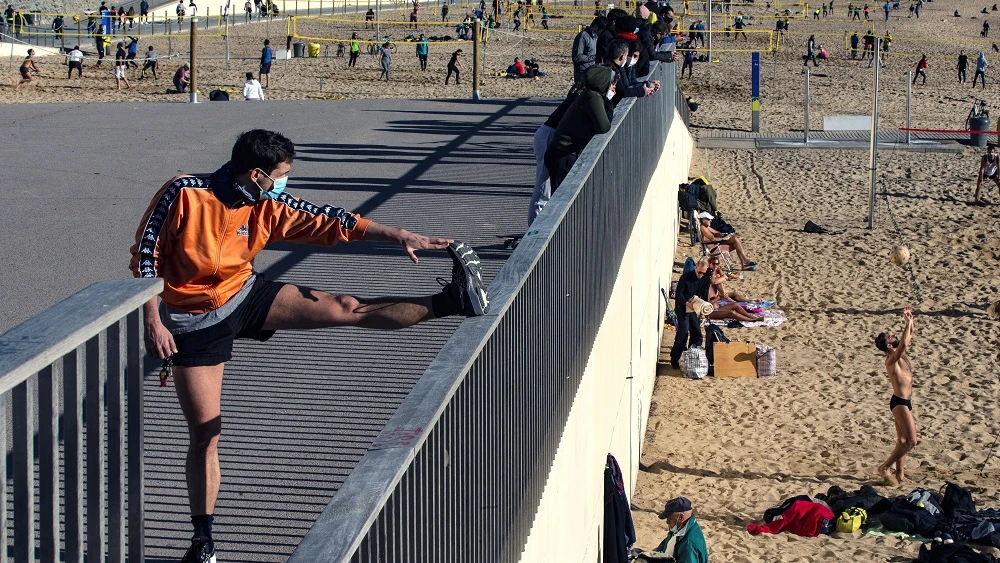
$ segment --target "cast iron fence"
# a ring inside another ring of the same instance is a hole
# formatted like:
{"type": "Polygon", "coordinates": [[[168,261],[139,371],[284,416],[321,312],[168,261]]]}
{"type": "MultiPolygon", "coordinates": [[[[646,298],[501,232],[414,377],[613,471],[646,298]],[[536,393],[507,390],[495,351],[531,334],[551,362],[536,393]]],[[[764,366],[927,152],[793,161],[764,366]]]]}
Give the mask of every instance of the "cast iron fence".
{"type": "Polygon", "coordinates": [[[628,99],[618,106],[610,133],[595,137],[490,286],[492,314],[465,321],[449,340],[289,559],[290,563],[321,561],[384,562],[515,562],[519,558],[598,329],[603,318],[630,235],[672,123],[677,99],[675,67],[673,63],[656,66],[651,74],[661,80],[661,93],[645,100],[628,99]]]}

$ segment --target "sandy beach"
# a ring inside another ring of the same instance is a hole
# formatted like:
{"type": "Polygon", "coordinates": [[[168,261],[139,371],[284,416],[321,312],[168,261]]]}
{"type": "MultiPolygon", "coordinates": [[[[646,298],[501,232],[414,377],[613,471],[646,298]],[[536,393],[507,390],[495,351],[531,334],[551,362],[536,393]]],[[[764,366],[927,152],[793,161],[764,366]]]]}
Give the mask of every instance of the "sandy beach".
{"type": "MultiPolygon", "coordinates": [[[[764,510],[793,495],[825,493],[832,484],[851,490],[877,482],[875,471],[893,449],[895,434],[888,406],[891,391],[880,354],[871,338],[885,329],[900,335],[902,305],[914,306],[916,333],[910,355],[914,372],[913,412],[921,441],[908,457],[907,474],[914,482],[897,488],[877,487],[886,497],[907,493],[917,485],[934,491],[950,480],[971,490],[980,508],[1000,506],[1000,464],[994,457],[979,476],[996,431],[997,372],[996,325],[984,310],[1000,297],[996,269],[1000,262],[1000,207],[969,207],[983,150],[967,147],[961,155],[883,151],[878,158],[888,197],[879,196],[875,231],[867,230],[867,151],[812,150],[753,151],[697,150],[689,171],[696,176],[707,172],[719,193],[719,204],[743,237],[759,269],[731,287],[755,298],[776,299],[789,320],[777,328],[728,329],[727,337],[775,346],[779,376],[771,379],[686,380],[664,365],[655,393],[633,506],[640,548],[652,549],[667,533],[657,514],[665,500],[681,494],[692,499],[713,560],[741,563],[783,561],[911,561],[919,550],[919,542],[844,534],[815,538],[747,534],[746,524],[761,521],[764,510]],[[902,241],[913,251],[912,272],[888,263],[888,250],[902,241]],[[808,219],[843,235],[808,235],[801,230],[808,219]],[[897,234],[886,200],[900,228],[897,234]]],[[[892,18],[892,35],[929,38],[925,48],[943,55],[932,60],[927,86],[914,85],[914,127],[961,129],[974,94],[995,101],[996,86],[973,91],[954,77],[956,46],[964,45],[972,60],[982,21],[970,3],[940,1],[924,5],[920,20],[892,18]],[[971,40],[954,42],[950,51],[929,40],[953,34],[971,40]]],[[[702,103],[694,119],[698,128],[749,128],[749,54],[738,65],[722,54],[723,62],[695,64],[695,78],[681,84],[702,103]]],[[[871,76],[866,63],[836,60],[813,71],[812,127],[820,130],[823,116],[870,113],[871,76]]],[[[776,79],[764,76],[763,131],[802,130],[803,76],[801,62],[787,58],[778,62],[776,79]]],[[[905,86],[901,74],[916,65],[917,56],[892,55],[883,79],[881,120],[886,129],[905,124],[905,86]]],[[[698,253],[682,237],[676,261],[698,253]]],[[[792,29],[829,28],[832,24],[793,21],[792,29]]],[[[674,332],[666,330],[662,359],[667,363],[674,332]]],[[[1000,198],[994,187],[983,192],[996,205],[1000,198]]]]}

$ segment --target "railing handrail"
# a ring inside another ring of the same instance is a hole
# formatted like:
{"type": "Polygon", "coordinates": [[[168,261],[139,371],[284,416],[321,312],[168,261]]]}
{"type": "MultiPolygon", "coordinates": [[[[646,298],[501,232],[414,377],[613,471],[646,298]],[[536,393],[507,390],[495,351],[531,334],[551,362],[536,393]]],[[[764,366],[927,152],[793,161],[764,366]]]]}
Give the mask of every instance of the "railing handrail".
{"type": "Polygon", "coordinates": [[[162,291],[162,280],[158,278],[139,278],[98,282],[63,300],[41,313],[0,335],[0,394],[6,393],[39,371],[86,342],[112,324],[123,318],[162,291]]]}
{"type": "MultiPolygon", "coordinates": [[[[289,558],[288,563],[315,561],[347,561],[362,543],[365,535],[453,397],[478,356],[498,327],[517,294],[542,256],[557,228],[584,187],[601,155],[636,102],[636,98],[626,98],[618,107],[608,133],[595,136],[584,149],[573,168],[546,205],[546,211],[531,226],[490,285],[491,311],[489,315],[465,320],[440,350],[389,421],[289,558]]],[[[656,71],[660,63],[655,60],[649,75],[656,71]]]]}

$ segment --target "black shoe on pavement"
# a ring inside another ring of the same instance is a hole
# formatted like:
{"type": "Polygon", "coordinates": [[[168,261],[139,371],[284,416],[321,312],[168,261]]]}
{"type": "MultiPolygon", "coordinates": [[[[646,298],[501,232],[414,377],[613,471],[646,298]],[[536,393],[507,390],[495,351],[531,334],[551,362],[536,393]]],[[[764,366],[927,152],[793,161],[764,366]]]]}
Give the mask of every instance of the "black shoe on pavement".
{"type": "Polygon", "coordinates": [[[462,314],[466,316],[477,316],[487,314],[489,310],[489,303],[486,288],[481,276],[481,263],[479,257],[471,247],[461,242],[457,241],[449,245],[448,252],[453,261],[452,278],[451,282],[445,286],[444,292],[454,296],[461,304],[462,314]]]}
{"type": "Polygon", "coordinates": [[[181,561],[181,563],[216,563],[216,553],[212,542],[197,538],[192,540],[192,544],[181,561]]]}

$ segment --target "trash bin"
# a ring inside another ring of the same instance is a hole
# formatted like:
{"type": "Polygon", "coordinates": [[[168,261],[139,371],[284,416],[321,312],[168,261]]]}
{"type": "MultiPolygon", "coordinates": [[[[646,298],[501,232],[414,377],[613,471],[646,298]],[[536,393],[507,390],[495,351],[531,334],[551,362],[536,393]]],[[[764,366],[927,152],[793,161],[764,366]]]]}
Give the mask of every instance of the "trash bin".
{"type": "Polygon", "coordinates": [[[293,57],[300,58],[305,56],[305,44],[300,42],[296,42],[298,43],[293,43],[293,57]]]}
{"type": "Polygon", "coordinates": [[[316,43],[309,43],[308,46],[308,53],[310,58],[318,58],[320,55],[321,45],[316,43]]]}
{"type": "MultiPolygon", "coordinates": [[[[969,131],[988,131],[990,126],[990,121],[988,117],[977,116],[979,117],[971,117],[969,120],[969,131]]],[[[980,148],[985,148],[987,145],[987,137],[988,133],[970,133],[970,144],[980,148]]]]}

